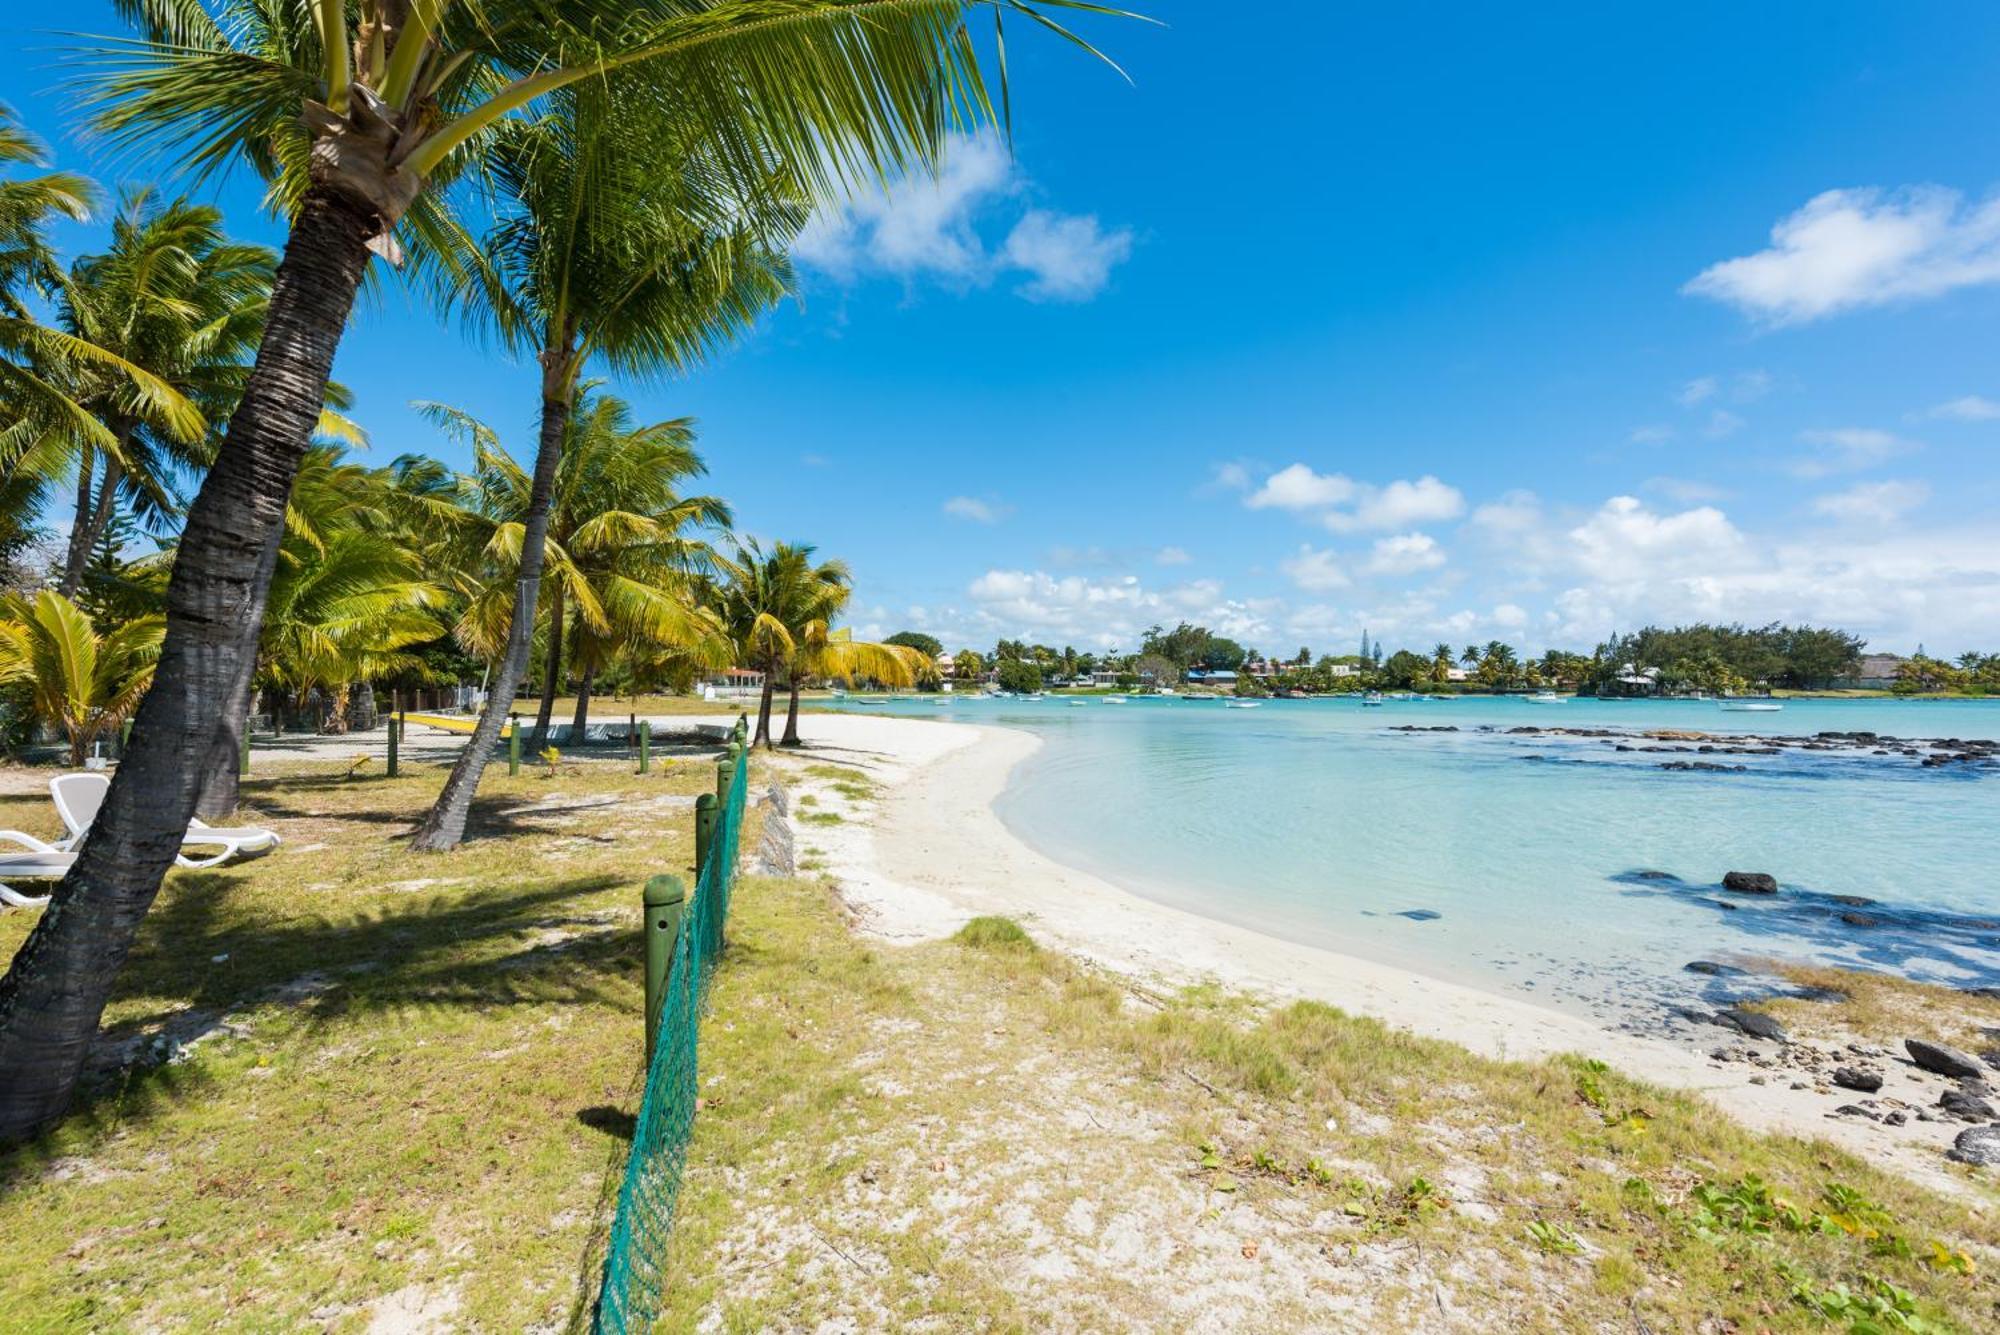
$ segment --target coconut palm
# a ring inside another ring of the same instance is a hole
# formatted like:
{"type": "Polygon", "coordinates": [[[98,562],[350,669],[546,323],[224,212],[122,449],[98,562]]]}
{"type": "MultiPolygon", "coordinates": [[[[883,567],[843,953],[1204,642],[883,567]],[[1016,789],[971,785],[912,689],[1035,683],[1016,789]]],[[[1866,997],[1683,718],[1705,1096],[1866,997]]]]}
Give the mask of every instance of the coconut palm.
{"type": "Polygon", "coordinates": [[[849,628],[833,628],[830,621],[846,604],[851,594],[851,586],[824,581],[820,586],[820,613],[800,626],[794,636],[796,649],[787,670],[789,696],[786,722],[780,745],[791,747],[802,746],[798,722],[802,686],[809,679],[871,677],[893,687],[913,687],[926,665],[935,674],[935,668],[922,652],[903,646],[855,640],[849,628]]]}
{"type": "MultiPolygon", "coordinates": [[[[711,567],[713,554],[694,531],[729,524],[729,508],[716,497],[679,495],[679,483],[706,470],[692,446],[692,422],[682,419],[634,427],[627,403],[587,386],[579,409],[570,416],[548,510],[542,557],[553,577],[542,591],[545,661],[542,700],[530,749],[538,751],[545,740],[566,659],[582,675],[575,721],[579,730],[587,714],[591,678],[617,648],[637,647],[707,666],[724,665],[730,652],[720,626],[696,601],[694,578],[711,567]]],[[[523,516],[531,503],[533,482],[485,424],[443,405],[421,405],[428,416],[472,446],[476,468],[462,479],[443,521],[456,533],[453,552],[441,554],[465,603],[454,630],[462,644],[489,659],[508,651],[525,535],[523,516]]],[[[406,490],[437,494],[430,470],[409,470],[406,490]]]]}
{"type": "MultiPolygon", "coordinates": [[[[123,401],[179,432],[195,431],[200,419],[193,406],[162,381],[87,337],[38,320],[32,299],[54,295],[64,283],[45,231],[55,219],[88,220],[96,198],[96,187],[85,178],[67,172],[47,171],[0,180],[0,422],[0,488],[31,509],[9,509],[8,523],[25,528],[26,516],[38,511],[48,489],[71,465],[75,441],[103,449],[113,444],[111,433],[78,395],[76,381],[117,388],[123,401]]],[[[10,111],[0,106],[0,168],[41,168],[48,162],[43,146],[19,127],[10,111]]]]}
{"type": "Polygon", "coordinates": [[[82,766],[93,743],[125,722],[150,684],[163,632],[163,621],[155,616],[130,620],[100,634],[82,609],[58,591],[44,590],[32,595],[9,595],[0,599],[0,685],[28,684],[34,714],[60,728],[69,740],[69,765],[82,766]]]}
{"type": "Polygon", "coordinates": [[[754,744],[771,745],[770,721],[776,684],[803,652],[800,641],[810,623],[823,619],[850,583],[845,563],[831,561],[814,566],[813,547],[781,543],[767,550],[753,538],[738,545],[733,554],[721,560],[722,578],[717,597],[718,611],[735,648],[738,664],[764,674],[754,744]]]}
{"type": "MultiPolygon", "coordinates": [[[[628,88],[611,93],[595,86],[558,93],[547,115],[511,123],[494,135],[488,173],[502,188],[500,218],[480,244],[465,236],[436,260],[447,302],[484,323],[539,365],[540,432],[533,473],[519,511],[525,536],[511,591],[511,613],[485,710],[412,846],[435,852],[460,841],[470,803],[527,665],[540,588],[545,535],[583,367],[592,357],[632,376],[684,371],[746,328],[785,292],[788,272],[782,250],[805,221],[805,210],[781,190],[767,189],[756,199],[732,199],[715,185],[729,178],[704,148],[675,145],[686,119],[659,116],[628,88]],[[632,143],[646,143],[654,151],[633,154],[632,143]]],[[[559,587],[547,652],[551,660],[532,748],[544,745],[561,655],[564,622],[559,587]]]]}
{"type": "Polygon", "coordinates": [[[67,331],[151,373],[188,399],[202,415],[193,424],[163,418],[123,376],[103,367],[81,366],[71,393],[102,425],[112,441],[108,449],[78,438],[75,513],[60,588],[73,598],[81,583],[84,565],[122,497],[157,528],[177,510],[176,479],[193,474],[215,451],[207,427],[224,419],[240,388],[263,321],[276,256],[263,247],[228,242],[217,209],[135,193],[127,197],[115,219],[108,250],[79,259],[58,284],[58,319],[67,331]]]}

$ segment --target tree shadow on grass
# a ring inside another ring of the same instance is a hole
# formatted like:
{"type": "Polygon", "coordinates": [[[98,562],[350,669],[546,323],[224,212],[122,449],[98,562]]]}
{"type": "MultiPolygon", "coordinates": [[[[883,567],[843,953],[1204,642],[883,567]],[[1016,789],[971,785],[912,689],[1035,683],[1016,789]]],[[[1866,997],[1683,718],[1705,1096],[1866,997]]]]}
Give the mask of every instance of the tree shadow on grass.
{"type": "MultiPolygon", "coordinates": [[[[211,872],[178,876],[161,896],[124,968],[115,997],[162,1003],[157,1011],[122,1020],[97,1035],[65,1127],[97,1133],[145,1119],[199,1092],[208,1082],[198,1064],[175,1061],[191,1043],[231,1031],[233,1022],[261,1009],[280,1006],[314,1033],[334,1022],[429,1008],[604,1006],[636,1014],[641,1004],[628,983],[638,975],[642,944],[636,931],[606,908],[580,909],[577,901],[627,883],[621,876],[583,876],[535,888],[482,890],[472,887],[348,913],[301,915],[274,922],[230,913],[227,902],[245,880],[239,873],[211,872]]],[[[54,1151],[45,1138],[0,1154],[0,1189],[45,1167],[54,1151]]]]}

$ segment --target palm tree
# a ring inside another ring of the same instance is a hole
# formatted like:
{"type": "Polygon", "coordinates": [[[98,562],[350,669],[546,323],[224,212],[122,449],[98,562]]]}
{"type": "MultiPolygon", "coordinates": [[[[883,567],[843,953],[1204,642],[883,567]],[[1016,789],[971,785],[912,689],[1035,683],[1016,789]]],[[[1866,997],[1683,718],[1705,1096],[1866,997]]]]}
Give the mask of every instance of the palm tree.
{"type": "MultiPolygon", "coordinates": [[[[194,407],[166,383],[89,338],[38,320],[31,299],[56,295],[65,283],[45,231],[56,219],[88,220],[97,191],[87,178],[53,170],[0,181],[0,421],[0,487],[38,511],[50,485],[71,467],[73,441],[104,449],[114,444],[109,431],[77,393],[77,381],[118,391],[124,402],[180,432],[197,430],[200,418],[194,407]]],[[[44,167],[48,158],[41,144],[17,125],[10,110],[0,106],[0,167],[44,167]]],[[[13,511],[8,520],[21,525],[25,511],[13,511]]]]}
{"type": "Polygon", "coordinates": [[[111,244],[104,253],[81,258],[59,284],[59,319],[69,332],[144,369],[185,396],[201,412],[194,435],[150,407],[123,376],[89,366],[72,393],[110,433],[111,447],[100,450],[87,439],[77,440],[75,515],[60,588],[73,598],[81,583],[83,568],[122,495],[157,527],[177,509],[174,480],[199,468],[213,453],[213,441],[203,440],[209,423],[221,421],[239,391],[263,321],[276,256],[263,247],[231,243],[223,235],[219,210],[178,200],[161,204],[149,194],[129,195],[114,222],[111,244]],[[93,482],[100,454],[103,474],[93,482]]]}
{"type": "MultiPolygon", "coordinates": [[[[197,799],[197,781],[183,760],[210,745],[229,702],[247,691],[290,486],[319,416],[336,350],[370,256],[443,231],[437,188],[465,171],[478,145],[501,122],[566,86],[627,71],[704,123],[746,198],[756,197],[775,161],[820,199],[861,176],[934,164],[948,128],[990,117],[983,69],[963,23],[975,6],[1051,25],[1043,10],[1089,8],[1068,0],[752,0],[617,5],[598,0],[357,0],[356,4],[286,0],[119,0],[141,36],[102,48],[92,96],[98,127],[118,144],[163,148],[201,174],[243,161],[261,173],[291,221],[260,347],[217,456],[185,520],[168,596],[167,627],[153,691],[140,706],[134,738],[77,861],[0,982],[0,1142],[34,1132],[66,1109],[115,976],[174,856],[197,799]]],[[[437,828],[448,834],[472,795],[464,783],[437,828]]]]}
{"type": "Polygon", "coordinates": [[[1467,644],[1458,658],[1460,665],[1468,669],[1476,668],[1480,662],[1482,657],[1480,649],[1475,645],[1467,644]]]}
{"type": "Polygon", "coordinates": [[[0,599],[0,684],[29,684],[34,713],[61,728],[69,740],[69,765],[82,766],[93,743],[127,719],[150,684],[163,630],[163,621],[155,616],[125,621],[107,633],[99,634],[86,613],[58,591],[44,590],[34,595],[9,595],[0,599]]]}
{"type": "Polygon", "coordinates": [[[1451,645],[1440,642],[1434,648],[1430,677],[1434,684],[1442,684],[1450,680],[1450,672],[1455,664],[1454,654],[1451,645]]]}
{"type": "MultiPolygon", "coordinates": [[[[570,416],[551,499],[542,557],[554,577],[544,590],[546,659],[541,706],[529,749],[538,751],[546,738],[568,648],[583,678],[575,718],[578,731],[587,715],[590,679],[615,648],[640,644],[706,665],[723,665],[729,652],[719,624],[695,603],[693,577],[710,569],[712,551],[688,531],[728,525],[727,505],[710,496],[681,497],[676,487],[706,469],[692,448],[693,428],[684,418],[635,428],[625,401],[586,388],[579,411],[570,416]]],[[[460,480],[456,511],[447,522],[458,530],[458,556],[446,558],[466,604],[455,630],[461,644],[490,659],[506,651],[520,572],[525,513],[531,501],[532,481],[484,424],[453,408],[423,404],[425,415],[472,444],[476,468],[460,480]]]]}
{"type": "Polygon", "coordinates": [[[739,664],[764,674],[754,744],[772,745],[770,724],[776,684],[816,651],[809,643],[816,626],[824,627],[845,600],[850,575],[844,563],[833,560],[814,566],[812,546],[779,543],[767,552],[754,538],[739,545],[732,556],[720,559],[723,578],[718,597],[719,613],[735,647],[739,664]]]}
{"type": "MultiPolygon", "coordinates": [[[[542,552],[557,475],[584,363],[594,357],[635,376],[686,370],[755,321],[785,291],[787,271],[781,248],[804,222],[804,212],[791,203],[734,207],[714,193],[714,181],[727,178],[701,149],[674,147],[677,120],[652,115],[640,97],[601,96],[594,86],[589,95],[560,93],[550,114],[504,127],[491,150],[489,170],[507,197],[500,219],[480,244],[465,236],[438,262],[448,270],[445,291],[451,305],[490,325],[508,344],[534,354],[540,368],[540,438],[522,516],[526,536],[512,591],[512,614],[484,713],[412,846],[436,852],[460,841],[471,800],[526,669],[540,588],[542,552]],[[632,143],[647,143],[653,152],[634,154],[632,143]],[[718,229],[707,220],[727,215],[731,221],[718,229]]],[[[533,748],[545,742],[554,690],[546,683],[533,748]]],[[[558,605],[549,652],[559,669],[563,620],[558,605]]]]}

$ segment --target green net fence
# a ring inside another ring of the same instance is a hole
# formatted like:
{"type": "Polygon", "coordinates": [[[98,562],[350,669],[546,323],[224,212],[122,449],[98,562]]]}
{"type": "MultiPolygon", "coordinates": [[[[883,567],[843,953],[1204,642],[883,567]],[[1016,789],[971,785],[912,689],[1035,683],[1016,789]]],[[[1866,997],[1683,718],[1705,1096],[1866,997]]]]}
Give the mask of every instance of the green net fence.
{"type": "Polygon", "coordinates": [[[697,1035],[708,979],[721,950],[747,788],[747,751],[738,751],[727,797],[695,889],[682,912],[632,1143],[610,1233],[593,1329],[598,1332],[649,1331],[661,1306],[668,1240],[698,1094],[697,1035]]]}

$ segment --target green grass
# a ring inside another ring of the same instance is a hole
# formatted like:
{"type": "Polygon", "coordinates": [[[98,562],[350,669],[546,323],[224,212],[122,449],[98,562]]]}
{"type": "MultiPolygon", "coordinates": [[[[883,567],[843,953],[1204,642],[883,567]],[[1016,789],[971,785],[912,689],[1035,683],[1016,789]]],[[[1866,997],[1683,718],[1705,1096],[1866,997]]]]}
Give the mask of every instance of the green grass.
{"type": "MultiPolygon", "coordinates": [[[[109,1037],[150,1049],[152,1034],[205,1035],[174,1062],[142,1064],[92,1088],[76,1113],[45,1139],[0,1158],[0,1330],[365,1330],[374,1302],[410,1284],[457,1302],[453,1323],[495,1330],[564,1322],[578,1303],[578,1273],[635,1105],[640,1046],[639,886],[651,872],[691,870],[688,809],[646,801],[696,791],[712,781],[712,766],[690,765],[643,777],[596,768],[555,779],[490,771],[473,820],[484,836],[445,856],[410,855],[401,840],[437,790],[437,773],[347,781],[331,762],[323,775],[246,783],[245,804],[285,834],[282,850],[238,869],[170,874],[105,1017],[109,1037]]],[[[0,824],[54,833],[46,796],[0,798],[0,824]]],[[[34,915],[0,914],[0,960],[11,956],[34,915]]]]}

